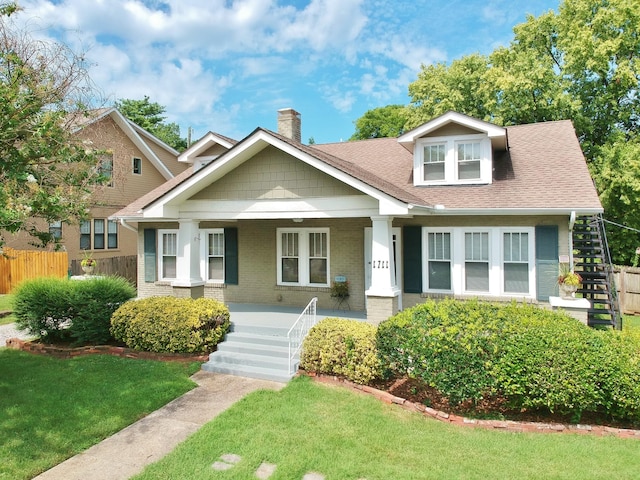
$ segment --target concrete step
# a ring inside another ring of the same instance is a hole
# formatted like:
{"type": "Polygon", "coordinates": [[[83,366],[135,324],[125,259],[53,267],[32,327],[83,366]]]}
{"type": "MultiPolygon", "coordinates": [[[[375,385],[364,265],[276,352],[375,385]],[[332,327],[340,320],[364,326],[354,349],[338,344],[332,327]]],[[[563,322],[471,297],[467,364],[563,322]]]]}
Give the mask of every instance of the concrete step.
{"type": "MultiPolygon", "coordinates": [[[[217,350],[209,356],[209,361],[202,366],[203,370],[227,374],[284,382],[288,382],[293,376],[289,371],[289,345],[287,337],[288,328],[274,326],[234,324],[232,322],[231,330],[226,336],[224,341],[218,344],[217,350]]],[[[299,361],[295,358],[292,371],[297,371],[299,361]]]]}
{"type": "Polygon", "coordinates": [[[288,347],[288,340],[286,336],[268,335],[263,335],[251,333],[237,332],[230,332],[226,334],[225,342],[234,342],[246,344],[271,345],[273,346],[288,347]]]}
{"type": "Polygon", "coordinates": [[[247,343],[239,341],[236,339],[227,339],[217,345],[217,352],[232,353],[242,353],[246,354],[267,356],[277,358],[288,358],[289,352],[288,344],[284,346],[256,343],[247,343]]]}

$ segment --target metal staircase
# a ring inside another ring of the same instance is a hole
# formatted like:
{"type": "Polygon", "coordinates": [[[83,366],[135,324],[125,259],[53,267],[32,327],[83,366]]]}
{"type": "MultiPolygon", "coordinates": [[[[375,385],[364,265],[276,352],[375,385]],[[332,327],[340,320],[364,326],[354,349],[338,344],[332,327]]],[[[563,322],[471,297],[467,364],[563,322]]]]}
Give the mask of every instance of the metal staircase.
{"type": "Polygon", "coordinates": [[[608,326],[618,329],[622,329],[622,319],[619,306],[618,295],[614,282],[613,270],[603,221],[601,215],[594,216],[582,216],[577,218],[573,230],[573,243],[575,264],[575,271],[581,275],[582,283],[577,293],[591,302],[591,307],[588,312],[588,325],[593,326],[608,326]]]}

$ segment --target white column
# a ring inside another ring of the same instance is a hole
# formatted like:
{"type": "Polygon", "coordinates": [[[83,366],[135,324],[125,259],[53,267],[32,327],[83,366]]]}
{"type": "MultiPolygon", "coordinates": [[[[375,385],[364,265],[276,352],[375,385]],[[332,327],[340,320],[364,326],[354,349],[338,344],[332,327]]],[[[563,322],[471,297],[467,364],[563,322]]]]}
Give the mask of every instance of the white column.
{"type": "Polygon", "coordinates": [[[200,271],[201,241],[199,227],[199,222],[192,220],[182,220],[179,222],[178,243],[177,272],[177,277],[172,284],[173,286],[184,287],[198,286],[204,284],[200,271]]]}
{"type": "Polygon", "coordinates": [[[372,231],[371,286],[366,292],[366,296],[391,297],[398,296],[400,292],[396,284],[394,275],[395,267],[394,262],[392,232],[392,217],[381,216],[379,217],[372,217],[372,231]]]}

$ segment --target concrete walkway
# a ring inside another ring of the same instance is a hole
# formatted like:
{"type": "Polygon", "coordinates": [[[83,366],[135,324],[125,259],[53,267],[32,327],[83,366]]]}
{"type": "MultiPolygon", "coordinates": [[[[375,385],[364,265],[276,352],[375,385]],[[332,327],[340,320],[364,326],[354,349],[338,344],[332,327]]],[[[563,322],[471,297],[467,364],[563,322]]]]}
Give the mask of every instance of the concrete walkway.
{"type": "Polygon", "coordinates": [[[262,380],[199,371],[191,377],[199,386],[165,406],[96,445],[34,478],[43,480],[125,480],[142,471],[146,465],[156,462],[170,452],[182,441],[247,394],[260,389],[280,390],[285,384],[262,380]]]}

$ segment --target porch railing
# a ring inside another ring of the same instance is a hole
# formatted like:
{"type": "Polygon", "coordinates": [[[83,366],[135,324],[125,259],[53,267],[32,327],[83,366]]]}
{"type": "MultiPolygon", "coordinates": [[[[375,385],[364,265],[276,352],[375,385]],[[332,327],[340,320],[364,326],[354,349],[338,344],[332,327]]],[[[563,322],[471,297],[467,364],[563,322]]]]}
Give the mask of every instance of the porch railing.
{"type": "Polygon", "coordinates": [[[313,297],[289,331],[287,335],[289,346],[289,374],[295,373],[293,368],[294,364],[294,359],[298,356],[304,339],[308,332],[316,323],[317,297],[313,297]]]}

